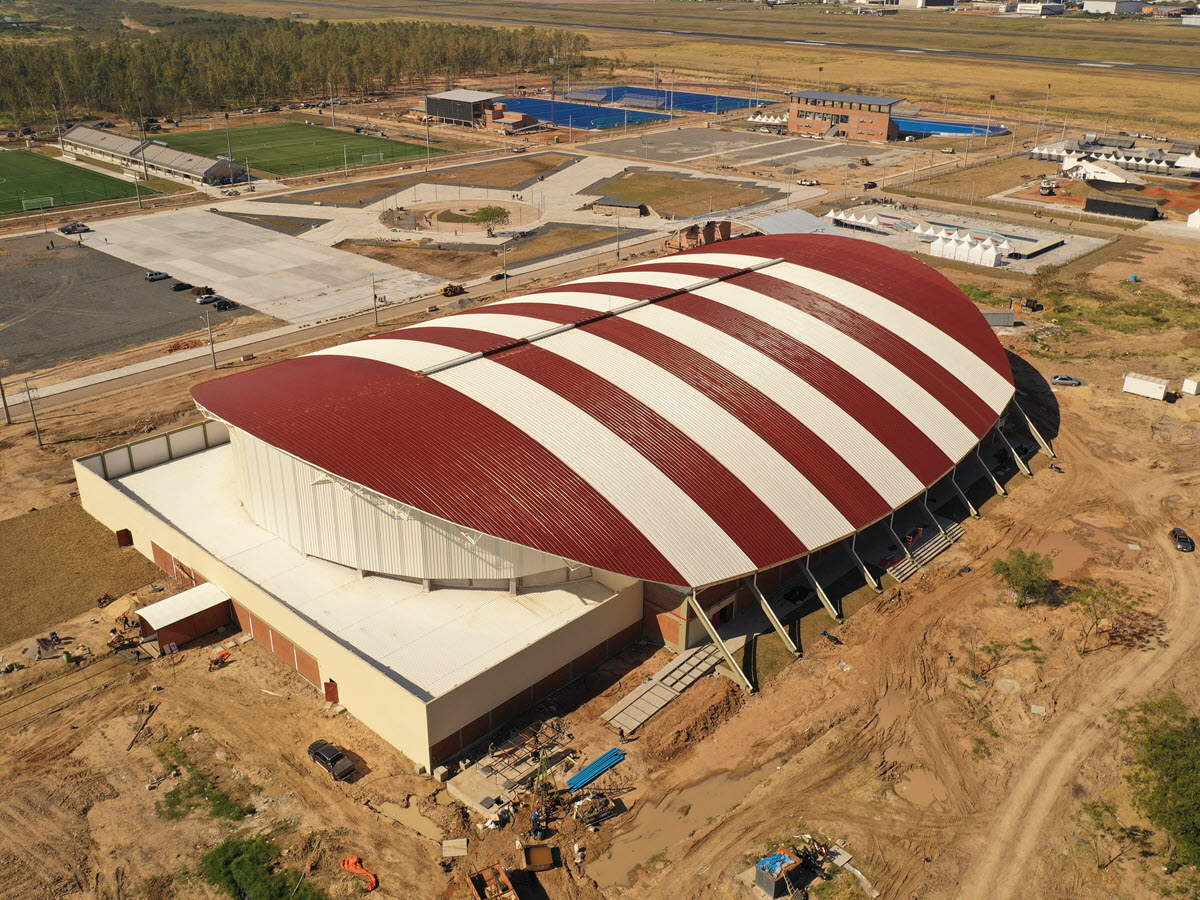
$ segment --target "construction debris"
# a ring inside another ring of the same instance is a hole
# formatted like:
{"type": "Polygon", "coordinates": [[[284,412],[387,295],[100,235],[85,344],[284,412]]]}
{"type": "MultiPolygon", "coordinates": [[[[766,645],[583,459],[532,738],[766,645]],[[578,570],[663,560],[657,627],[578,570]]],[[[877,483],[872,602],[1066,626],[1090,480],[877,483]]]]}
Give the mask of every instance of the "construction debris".
{"type": "Polygon", "coordinates": [[[372,891],[378,886],[378,880],[376,876],[365,868],[360,857],[352,856],[341,861],[341,867],[347,871],[365,878],[366,882],[365,889],[368,892],[372,891]]]}

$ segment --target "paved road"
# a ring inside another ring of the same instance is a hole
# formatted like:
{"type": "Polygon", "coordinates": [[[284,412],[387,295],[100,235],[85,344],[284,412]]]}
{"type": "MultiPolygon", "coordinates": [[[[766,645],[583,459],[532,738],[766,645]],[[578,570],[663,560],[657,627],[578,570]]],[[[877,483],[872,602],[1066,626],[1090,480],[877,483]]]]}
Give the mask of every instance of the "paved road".
{"type": "MultiPolygon", "coordinates": [[[[825,46],[831,49],[864,50],[868,51],[974,59],[996,62],[1016,62],[1040,65],[1097,68],[1200,76],[1200,67],[1111,61],[1083,61],[1073,58],[981,51],[966,49],[932,49],[888,44],[788,39],[783,37],[733,34],[726,32],[694,31],[593,23],[586,20],[571,22],[520,17],[489,16],[466,12],[459,13],[425,10],[417,14],[405,9],[405,14],[422,18],[464,20],[501,23],[507,25],[528,25],[562,29],[567,27],[641,34],[656,34],[712,40],[731,41],[775,45],[825,46]]],[[[339,3],[336,8],[380,15],[395,15],[400,11],[391,7],[339,3]]],[[[318,0],[292,0],[291,6],[326,8],[331,4],[318,0]]],[[[1109,40],[1120,43],[1132,42],[1114,38],[1109,40]]]]}

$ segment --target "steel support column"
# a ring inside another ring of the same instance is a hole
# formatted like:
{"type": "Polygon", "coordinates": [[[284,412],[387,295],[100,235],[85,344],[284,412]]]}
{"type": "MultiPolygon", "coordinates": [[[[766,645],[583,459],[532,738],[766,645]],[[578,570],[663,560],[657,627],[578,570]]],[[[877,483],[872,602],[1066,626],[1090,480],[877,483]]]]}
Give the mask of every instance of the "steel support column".
{"type": "Polygon", "coordinates": [[[929,516],[935,526],[944,537],[946,533],[935,516],[930,509],[927,502],[928,490],[926,490],[922,496],[922,503],[923,507],[929,516]]]}
{"type": "Polygon", "coordinates": [[[850,544],[843,543],[847,548],[852,558],[860,569],[868,585],[878,592],[882,590],[881,586],[871,573],[861,558],[856,551],[856,546],[857,532],[852,536],[850,544]]]}
{"type": "Polygon", "coordinates": [[[950,471],[949,480],[958,496],[968,511],[972,518],[979,519],[980,515],[957,483],[955,477],[957,466],[950,471]]]}
{"type": "Polygon", "coordinates": [[[715,628],[709,620],[705,612],[696,599],[696,592],[693,590],[687,594],[687,599],[711,639],[721,652],[735,678],[748,692],[753,693],[754,689],[749,680],[720,637],[715,628]]]}
{"type": "Polygon", "coordinates": [[[800,656],[800,651],[770,605],[765,596],[757,586],[757,572],[748,584],[758,600],[764,612],[784,644],[793,655],[800,656]]]}
{"type": "Polygon", "coordinates": [[[985,473],[991,481],[998,495],[1005,497],[1007,496],[1007,492],[995,477],[991,470],[981,456],[978,443],[975,448],[975,455],[979,462],[985,473]]]}
{"type": "Polygon", "coordinates": [[[1031,434],[1039,444],[1047,453],[1051,459],[1056,459],[1057,456],[1050,443],[1043,438],[1030,418],[1017,401],[1014,395],[1011,405],[1016,408],[1023,418],[1031,434]]]}
{"type": "Polygon", "coordinates": [[[897,543],[907,559],[912,560],[913,558],[911,554],[899,536],[893,528],[894,510],[889,516],[887,523],[887,527],[889,532],[897,543]]]}
{"type": "Polygon", "coordinates": [[[1032,472],[1009,441],[1001,428],[997,427],[996,431],[1010,452],[1019,468],[1027,477],[1032,477],[1032,472]]]}
{"type": "Polygon", "coordinates": [[[812,574],[809,567],[807,555],[804,559],[804,574],[809,583],[828,612],[835,621],[841,623],[843,620],[834,607],[831,601],[820,584],[812,574]]]}

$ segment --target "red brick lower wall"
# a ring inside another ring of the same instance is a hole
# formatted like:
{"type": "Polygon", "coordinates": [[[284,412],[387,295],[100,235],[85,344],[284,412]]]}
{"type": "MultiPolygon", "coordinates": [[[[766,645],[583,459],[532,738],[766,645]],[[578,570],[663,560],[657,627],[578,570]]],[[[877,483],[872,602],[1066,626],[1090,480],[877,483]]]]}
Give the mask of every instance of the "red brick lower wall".
{"type": "Polygon", "coordinates": [[[634,623],[597,645],[568,664],[530,687],[522,690],[463,728],[432,745],[430,749],[433,765],[438,765],[485,735],[534,706],[555,691],[565,686],[639,639],[643,629],[641,623],[634,623]]]}

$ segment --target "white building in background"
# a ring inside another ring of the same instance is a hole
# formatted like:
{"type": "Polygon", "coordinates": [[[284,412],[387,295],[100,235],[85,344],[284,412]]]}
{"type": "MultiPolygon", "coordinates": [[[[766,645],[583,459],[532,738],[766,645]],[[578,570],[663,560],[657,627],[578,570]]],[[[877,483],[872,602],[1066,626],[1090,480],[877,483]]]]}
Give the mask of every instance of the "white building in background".
{"type": "Polygon", "coordinates": [[[1141,15],[1144,4],[1141,0],[1083,0],[1083,9],[1084,13],[1119,15],[1141,15]]]}

